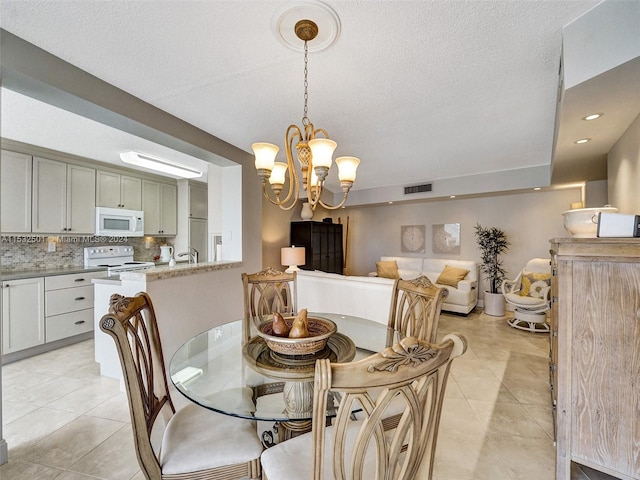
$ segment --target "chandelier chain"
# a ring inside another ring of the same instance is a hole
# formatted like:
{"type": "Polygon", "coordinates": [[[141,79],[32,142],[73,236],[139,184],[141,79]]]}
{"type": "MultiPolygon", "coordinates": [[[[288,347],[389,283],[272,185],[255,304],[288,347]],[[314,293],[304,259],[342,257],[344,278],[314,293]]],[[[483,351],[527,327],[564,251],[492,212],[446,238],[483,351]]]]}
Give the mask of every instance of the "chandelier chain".
{"type": "Polygon", "coordinates": [[[307,81],[308,73],[308,66],[307,68],[308,60],[308,43],[305,39],[304,44],[304,114],[302,120],[302,124],[305,128],[310,122],[308,116],[308,79],[307,81]]]}

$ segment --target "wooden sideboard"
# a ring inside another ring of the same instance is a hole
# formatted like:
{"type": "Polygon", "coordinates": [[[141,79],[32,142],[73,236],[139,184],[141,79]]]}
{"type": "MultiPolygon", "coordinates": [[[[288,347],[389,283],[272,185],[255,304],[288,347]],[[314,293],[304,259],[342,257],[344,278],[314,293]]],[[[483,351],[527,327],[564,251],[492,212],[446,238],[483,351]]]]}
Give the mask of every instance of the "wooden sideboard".
{"type": "Polygon", "coordinates": [[[311,221],[302,221],[300,222],[291,222],[290,229],[290,244],[292,245],[305,247],[305,265],[301,265],[300,268],[306,270],[319,270],[330,273],[343,274],[343,226],[339,224],[311,221]]]}
{"type": "Polygon", "coordinates": [[[624,480],[637,480],[640,476],[640,238],[604,239],[557,238],[551,240],[552,272],[551,347],[550,363],[552,392],[556,425],[556,480],[569,480],[572,462],[592,468],[624,480]]]}

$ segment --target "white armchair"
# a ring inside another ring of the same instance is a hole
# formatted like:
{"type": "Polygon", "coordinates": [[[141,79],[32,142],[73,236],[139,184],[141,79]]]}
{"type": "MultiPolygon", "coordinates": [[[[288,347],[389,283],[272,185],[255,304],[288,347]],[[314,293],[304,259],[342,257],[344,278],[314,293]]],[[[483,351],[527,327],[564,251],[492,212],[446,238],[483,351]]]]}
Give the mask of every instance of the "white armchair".
{"type": "Polygon", "coordinates": [[[532,332],[549,332],[549,326],[546,321],[546,313],[550,307],[550,283],[551,275],[549,259],[535,258],[526,263],[524,268],[514,280],[506,280],[501,284],[502,292],[507,303],[515,307],[515,316],[507,322],[513,327],[532,332]]]}

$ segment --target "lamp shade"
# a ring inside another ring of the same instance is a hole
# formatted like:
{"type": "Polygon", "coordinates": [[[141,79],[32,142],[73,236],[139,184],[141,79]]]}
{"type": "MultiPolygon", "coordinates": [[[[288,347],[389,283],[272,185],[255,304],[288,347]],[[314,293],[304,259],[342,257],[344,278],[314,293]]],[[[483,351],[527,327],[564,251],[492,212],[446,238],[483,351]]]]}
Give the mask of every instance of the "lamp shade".
{"type": "Polygon", "coordinates": [[[357,168],[360,162],[359,158],[348,156],[344,156],[336,158],[336,163],[338,167],[338,173],[340,181],[355,181],[357,168]]]}
{"type": "Polygon", "coordinates": [[[288,167],[286,163],[280,162],[275,162],[273,165],[273,169],[271,173],[271,177],[269,179],[270,184],[276,184],[283,185],[285,182],[285,175],[288,167]]]}
{"type": "Polygon", "coordinates": [[[312,164],[314,168],[319,167],[323,167],[330,168],[332,163],[332,155],[337,146],[336,142],[329,139],[320,138],[318,139],[313,139],[308,142],[309,147],[312,153],[312,164]]]}
{"type": "Polygon", "coordinates": [[[278,146],[269,143],[261,142],[251,144],[254,152],[255,158],[255,169],[262,169],[271,171],[273,168],[276,156],[279,150],[278,146]]]}
{"type": "Polygon", "coordinates": [[[313,187],[317,187],[320,183],[317,175],[316,174],[314,169],[312,169],[310,175],[310,185],[313,187]]]}
{"type": "Polygon", "coordinates": [[[281,248],[281,264],[291,267],[285,271],[289,273],[298,270],[297,266],[305,264],[305,247],[298,247],[292,246],[290,247],[285,247],[281,248]]]}

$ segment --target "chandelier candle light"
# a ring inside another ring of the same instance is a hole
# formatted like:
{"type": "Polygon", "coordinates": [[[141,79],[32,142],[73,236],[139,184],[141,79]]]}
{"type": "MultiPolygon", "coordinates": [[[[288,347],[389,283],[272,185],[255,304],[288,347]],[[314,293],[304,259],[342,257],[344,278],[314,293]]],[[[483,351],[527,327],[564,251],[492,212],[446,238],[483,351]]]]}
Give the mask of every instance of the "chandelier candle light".
{"type": "Polygon", "coordinates": [[[262,181],[264,195],[272,203],[284,210],[290,210],[295,206],[299,198],[299,177],[292,155],[293,146],[297,151],[297,156],[302,175],[303,187],[306,191],[307,201],[314,212],[318,204],[329,210],[340,208],[345,204],[349,192],[355,180],[357,168],[360,162],[359,158],[347,156],[338,157],[335,161],[338,167],[338,175],[344,195],[342,200],[338,205],[332,206],[323,202],[321,198],[324,183],[332,164],[333,153],[337,146],[336,142],[330,139],[325,129],[315,129],[308,116],[307,46],[308,42],[317,37],[318,27],[313,21],[304,19],[297,22],[294,28],[296,36],[304,42],[304,112],[301,129],[295,124],[290,125],[285,134],[285,143],[287,163],[274,161],[280,148],[273,144],[261,142],[252,144],[257,172],[262,181]],[[286,196],[280,198],[287,176],[289,183],[286,196]],[[273,196],[267,191],[267,180],[270,184],[273,196]],[[316,138],[320,134],[325,138],[316,138]]]}

